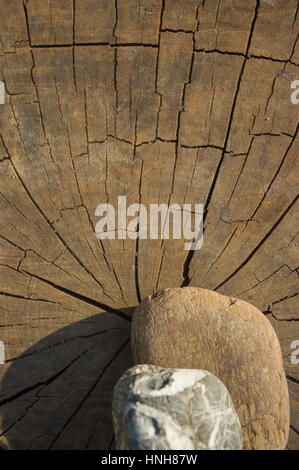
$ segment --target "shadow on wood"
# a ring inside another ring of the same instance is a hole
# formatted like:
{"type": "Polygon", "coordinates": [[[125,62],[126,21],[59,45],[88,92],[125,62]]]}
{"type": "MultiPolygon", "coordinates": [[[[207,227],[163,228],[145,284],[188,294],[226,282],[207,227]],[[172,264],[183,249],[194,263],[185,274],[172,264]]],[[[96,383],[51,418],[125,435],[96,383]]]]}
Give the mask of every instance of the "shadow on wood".
{"type": "Polygon", "coordinates": [[[0,447],[12,449],[109,449],[113,441],[113,431],[111,417],[111,406],[112,392],[115,384],[125,370],[132,365],[129,341],[129,323],[105,312],[75,323],[50,335],[30,348],[9,364],[1,385],[0,413],[3,429],[0,442],[0,447]]]}

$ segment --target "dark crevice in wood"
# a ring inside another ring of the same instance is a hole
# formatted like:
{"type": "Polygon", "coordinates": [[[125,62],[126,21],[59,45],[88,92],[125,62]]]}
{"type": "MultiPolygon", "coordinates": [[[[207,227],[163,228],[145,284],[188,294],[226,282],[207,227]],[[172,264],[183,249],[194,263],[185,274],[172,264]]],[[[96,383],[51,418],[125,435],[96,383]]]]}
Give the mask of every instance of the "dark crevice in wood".
{"type": "MultiPolygon", "coordinates": [[[[164,245],[163,250],[163,251],[161,255],[160,263],[157,276],[155,288],[155,292],[159,291],[158,290],[158,286],[160,277],[162,270],[162,269],[164,258],[166,248],[164,245]]],[[[161,246],[162,248],[162,243],[161,246]]]]}
{"type": "Polygon", "coordinates": [[[30,31],[29,26],[28,12],[27,7],[27,2],[24,2],[23,0],[23,6],[25,18],[26,27],[27,31],[28,39],[30,47],[32,47],[30,31]]]}
{"type": "Polygon", "coordinates": [[[159,30],[163,33],[167,32],[172,33],[179,33],[192,34],[196,31],[190,30],[176,29],[162,28],[159,30]]]}
{"type": "MultiPolygon", "coordinates": [[[[177,145],[177,135],[175,140],[166,140],[159,137],[159,122],[160,114],[162,109],[163,101],[163,94],[158,91],[158,81],[159,69],[160,49],[162,28],[163,20],[165,9],[165,0],[162,0],[161,4],[160,19],[159,31],[158,38],[158,48],[156,60],[155,77],[155,92],[159,97],[159,105],[157,113],[156,124],[155,140],[147,143],[153,144],[157,141],[163,142],[174,143],[177,145]]],[[[141,296],[140,291],[138,288],[137,297],[140,304],[142,299],[141,296]]],[[[138,270],[138,258],[136,257],[135,274],[138,270]]],[[[156,290],[159,280],[160,270],[157,275],[156,286],[156,290]]],[[[141,201],[141,184],[139,190],[139,204],[141,201]]],[[[160,269],[162,264],[163,254],[160,263],[160,269]]],[[[146,142],[139,144],[140,147],[146,142]]],[[[169,199],[170,201],[171,192],[169,199]]],[[[143,166],[143,160],[142,163],[143,166]]]]}
{"type": "MultiPolygon", "coordinates": [[[[34,86],[36,92],[37,100],[39,111],[41,124],[44,137],[46,142],[48,146],[50,156],[53,163],[54,164],[55,164],[54,157],[52,153],[52,152],[49,140],[47,136],[45,127],[44,122],[44,120],[42,112],[40,98],[38,89],[34,76],[33,71],[35,67],[35,60],[34,55],[32,50],[31,49],[32,66],[30,72],[31,79],[34,86]]],[[[25,149],[25,145],[23,144],[23,145],[25,149]]],[[[12,109],[13,111],[13,106],[12,109]]]]}
{"type": "MultiPolygon", "coordinates": [[[[258,282],[249,288],[239,293],[239,295],[242,295],[254,289],[261,284],[272,277],[273,276],[283,268],[286,267],[290,272],[294,272],[295,270],[290,269],[288,265],[286,264],[284,264],[280,266],[274,271],[269,275],[264,278],[260,280],[255,273],[255,278],[256,278],[258,282]]],[[[273,305],[273,303],[270,304],[273,305]]]]}
{"type": "Polygon", "coordinates": [[[73,337],[54,343],[50,344],[47,346],[36,350],[32,352],[21,354],[21,355],[17,357],[13,357],[5,361],[5,363],[10,363],[19,361],[43,352],[66,344],[71,342],[74,341],[82,339],[88,339],[93,337],[100,336],[109,332],[119,330],[119,328],[109,328],[111,329],[101,330],[90,334],[84,335],[80,335],[73,337]]]}
{"type": "Polygon", "coordinates": [[[293,33],[295,24],[296,23],[299,7],[299,3],[297,0],[297,5],[293,21],[292,26],[291,33],[293,33]]]}
{"type": "Polygon", "coordinates": [[[291,425],[290,426],[290,427],[295,433],[299,435],[299,431],[291,425]]]}
{"type": "Polygon", "coordinates": [[[138,144],[136,144],[136,148],[140,147],[144,145],[149,145],[155,144],[158,140],[158,142],[169,143],[175,143],[176,141],[177,140],[172,140],[164,139],[160,137],[156,137],[155,140],[149,141],[145,141],[138,144]]]}
{"type": "Polygon", "coordinates": [[[74,417],[80,410],[84,404],[88,399],[97,386],[101,379],[109,368],[113,363],[129,342],[131,338],[128,338],[120,348],[116,352],[111,359],[106,365],[101,372],[99,376],[79,404],[71,415],[67,420],[62,428],[52,441],[48,449],[48,450],[52,449],[55,444],[58,440],[63,432],[72,420],[74,417]]]}
{"type": "MultiPolygon", "coordinates": [[[[249,155],[254,141],[254,137],[253,137],[250,142],[249,148],[246,154],[239,173],[228,201],[227,205],[228,207],[232,198],[236,188],[238,184],[243,171],[247,161],[249,155]]],[[[248,220],[245,221],[248,222],[248,220]]],[[[225,222],[224,219],[223,221],[225,222]]]]}
{"type": "MultiPolygon", "coordinates": [[[[137,235],[136,239],[135,260],[135,282],[136,294],[138,302],[140,303],[142,299],[141,296],[139,281],[138,261],[139,241],[139,236],[137,235]]],[[[142,182],[143,170],[143,163],[144,165],[143,159],[141,162],[141,166],[139,182],[139,187],[138,191],[139,197],[139,204],[141,204],[141,198],[142,194],[141,193],[142,182]]],[[[138,234],[140,226],[138,222],[137,229],[137,234],[138,234]]]]}
{"type": "Polygon", "coordinates": [[[229,245],[236,232],[238,229],[238,227],[236,227],[231,234],[227,242],[224,247],[221,251],[220,253],[215,260],[211,265],[209,269],[205,275],[204,278],[205,278],[212,269],[214,265],[218,262],[222,255],[229,245]]]}
{"type": "MultiPolygon", "coordinates": [[[[117,76],[118,56],[118,52],[116,47],[114,50],[114,60],[113,81],[114,85],[115,101],[115,106],[114,127],[114,134],[117,135],[117,116],[119,105],[119,95],[117,85],[117,76]]],[[[115,0],[114,4],[115,6],[115,23],[113,28],[113,32],[112,34],[116,45],[117,41],[116,30],[118,22],[118,3],[117,5],[118,0],[115,0]]],[[[108,195],[107,197],[107,204],[108,202],[108,195]]],[[[106,136],[106,141],[108,137],[109,136],[106,136]]]]}
{"type": "Polygon", "coordinates": [[[75,66],[75,31],[76,11],[76,2],[77,1],[73,0],[72,13],[73,17],[72,20],[72,32],[73,38],[72,36],[73,41],[72,54],[72,67],[73,75],[74,87],[77,93],[76,71],[75,66]]]}
{"type": "MultiPolygon", "coordinates": [[[[181,111],[180,109],[178,116],[177,132],[176,136],[175,157],[171,189],[168,201],[168,206],[170,203],[170,201],[173,191],[175,179],[175,173],[178,157],[178,153],[180,145],[179,142],[179,137],[181,122],[181,116],[185,109],[185,100],[186,90],[187,86],[191,84],[192,79],[192,75],[195,58],[195,33],[193,33],[193,51],[190,65],[188,81],[184,85],[182,97],[181,111]]],[[[183,281],[180,287],[184,287],[188,285],[190,281],[189,276],[189,267],[193,257],[194,251],[189,250],[189,251],[184,263],[182,277],[183,275],[183,281]]]]}
{"type": "Polygon", "coordinates": [[[181,285],[181,287],[185,287],[189,285],[191,281],[189,274],[190,270],[190,265],[193,258],[194,252],[190,250],[189,250],[188,254],[185,260],[183,268],[183,281],[181,285]]]}
{"type": "Polygon", "coordinates": [[[116,315],[122,319],[127,321],[131,321],[130,317],[121,311],[104,304],[72,291],[64,287],[62,287],[50,281],[35,274],[33,274],[24,270],[25,273],[46,283],[56,289],[70,296],[95,307],[100,309],[100,310],[108,312],[116,315]]]}
{"type": "Polygon", "coordinates": [[[233,100],[225,139],[224,148],[212,182],[210,190],[207,198],[206,207],[206,213],[208,210],[209,204],[211,200],[217,180],[227,149],[233,118],[238,96],[239,95],[240,87],[246,63],[246,56],[250,48],[252,38],[255,25],[257,18],[260,2],[260,0],[257,0],[256,5],[254,17],[252,23],[247,45],[246,52],[239,74],[235,92],[233,100]]]}
{"type": "Polygon", "coordinates": [[[271,305],[274,305],[281,302],[285,300],[296,296],[299,295],[298,291],[297,293],[287,296],[284,297],[278,300],[271,303],[271,305]]]}
{"type": "Polygon", "coordinates": [[[264,243],[270,236],[290,210],[297,201],[299,196],[297,196],[287,208],[276,222],[272,227],[271,229],[245,260],[235,271],[217,286],[214,290],[216,290],[223,286],[226,283],[233,277],[245,266],[264,243]]]}
{"type": "MultiPolygon", "coordinates": [[[[0,291],[0,296],[12,297],[13,298],[30,301],[44,302],[54,304],[56,304],[57,303],[46,299],[38,298],[33,298],[20,295],[2,291],[0,291]]],[[[0,327],[2,326],[1,324],[0,327]]]]}
{"type": "MultiPolygon", "coordinates": [[[[28,252],[29,253],[30,252],[34,254],[41,259],[46,262],[51,262],[45,258],[44,258],[39,254],[33,250],[31,249],[24,249],[22,248],[18,245],[0,234],[0,238],[1,238],[22,252],[22,256],[19,261],[18,264],[17,268],[13,267],[14,266],[4,265],[9,269],[11,269],[18,272],[21,272],[20,269],[21,264],[24,260],[28,252]]],[[[56,265],[55,265],[55,261],[65,252],[61,253],[57,256],[57,258],[51,263],[56,266],[60,269],[63,269],[56,265]]]]}
{"type": "Polygon", "coordinates": [[[277,137],[281,137],[282,135],[292,138],[295,136],[293,136],[283,132],[279,134],[277,133],[266,132],[256,133],[251,133],[249,130],[249,135],[252,136],[257,137],[266,136],[277,137]]]}
{"type": "Polygon", "coordinates": [[[108,447],[108,450],[111,450],[113,445],[114,445],[115,437],[114,433],[112,437],[112,438],[108,447]]]}
{"type": "Polygon", "coordinates": [[[274,320],[281,322],[295,322],[299,321],[299,318],[280,318],[276,317],[270,309],[262,313],[267,316],[267,315],[271,315],[272,316],[274,320]]]}
{"type": "MultiPolygon", "coordinates": [[[[292,60],[293,55],[294,55],[297,43],[299,39],[299,33],[298,33],[295,41],[294,42],[291,54],[289,60],[289,62],[293,63],[292,60]]],[[[297,65],[299,64],[294,64],[297,65]]]]}
{"type": "MultiPolygon", "coordinates": [[[[290,63],[295,66],[299,66],[296,62],[292,61],[291,58],[287,59],[280,59],[267,56],[253,54],[245,53],[234,51],[225,51],[217,49],[209,49],[199,48],[201,49],[196,49],[196,52],[199,52],[209,54],[214,54],[214,53],[223,55],[238,56],[243,57],[247,59],[254,59],[270,61],[278,63],[282,63],[285,64],[290,63]]],[[[291,56],[292,57],[293,53],[291,56]]]]}
{"type": "Polygon", "coordinates": [[[65,367],[55,374],[49,378],[47,380],[38,382],[35,384],[31,386],[27,387],[11,396],[2,400],[0,400],[0,406],[2,406],[12,402],[17,399],[28,393],[33,391],[42,386],[46,386],[52,383],[64,373],[77,361],[85,354],[90,350],[90,348],[83,352],[82,352],[68,363],[65,367]]]}
{"type": "Polygon", "coordinates": [[[261,206],[271,187],[276,178],[279,173],[288,154],[297,136],[299,127],[298,123],[295,133],[290,142],[282,159],[279,166],[278,167],[266,190],[261,200],[256,208],[252,214],[250,218],[250,220],[252,220],[258,211],[261,206]]]}
{"type": "Polygon", "coordinates": [[[211,144],[201,145],[197,146],[193,146],[185,144],[179,144],[179,147],[183,148],[192,149],[209,148],[218,149],[216,150],[221,150],[225,149],[223,147],[211,144]]]}
{"type": "Polygon", "coordinates": [[[26,407],[25,408],[24,413],[20,416],[11,424],[5,429],[4,429],[0,435],[1,438],[3,436],[21,421],[23,420],[29,411],[40,399],[40,397],[36,394],[35,398],[31,404],[26,407]]]}
{"type": "Polygon", "coordinates": [[[159,131],[159,121],[160,113],[162,109],[163,95],[159,92],[158,91],[158,81],[159,65],[160,53],[161,33],[162,25],[164,12],[165,10],[165,0],[162,0],[161,6],[160,19],[160,24],[158,38],[158,48],[156,60],[155,79],[155,92],[159,97],[159,107],[157,112],[156,125],[156,132],[155,141],[160,138],[158,137],[159,131]]]}
{"type": "MultiPolygon", "coordinates": [[[[280,75],[280,71],[278,72],[276,72],[274,78],[272,82],[272,84],[269,96],[268,97],[265,106],[265,112],[264,110],[265,115],[266,115],[268,111],[268,107],[271,99],[273,95],[275,86],[277,80],[280,75]]],[[[284,64],[283,71],[284,73],[285,69],[285,65],[287,64],[284,64]]],[[[272,135],[274,135],[273,133],[272,135]]]]}
{"type": "Polygon", "coordinates": [[[180,139],[181,118],[182,114],[185,110],[185,99],[187,86],[191,84],[192,78],[192,74],[194,65],[195,57],[195,33],[193,33],[193,50],[191,59],[190,64],[188,80],[184,84],[183,91],[182,95],[181,108],[178,114],[177,128],[176,130],[175,153],[175,158],[173,170],[172,175],[172,180],[170,192],[168,200],[168,206],[170,203],[171,197],[173,193],[175,178],[175,173],[177,164],[179,147],[180,147],[179,139],[180,139]]]}
{"type": "Polygon", "coordinates": [[[287,375],[286,376],[287,380],[289,380],[291,382],[299,385],[299,380],[291,376],[287,375]]]}
{"type": "MultiPolygon", "coordinates": [[[[238,96],[243,75],[245,68],[247,57],[250,47],[254,30],[255,25],[257,18],[260,5],[260,0],[256,0],[256,5],[254,15],[252,22],[247,44],[246,51],[242,65],[239,74],[230,114],[228,124],[224,145],[220,159],[214,175],[210,189],[207,197],[204,215],[204,223],[208,212],[209,205],[212,198],[220,170],[226,154],[233,118],[238,96]]],[[[189,285],[191,281],[189,273],[190,271],[190,265],[192,261],[195,252],[190,250],[185,260],[183,270],[183,278],[182,287],[189,285]]]]}
{"type": "Polygon", "coordinates": [[[118,24],[118,0],[114,0],[115,19],[112,35],[114,39],[116,45],[117,44],[117,40],[116,31],[118,24]]]}

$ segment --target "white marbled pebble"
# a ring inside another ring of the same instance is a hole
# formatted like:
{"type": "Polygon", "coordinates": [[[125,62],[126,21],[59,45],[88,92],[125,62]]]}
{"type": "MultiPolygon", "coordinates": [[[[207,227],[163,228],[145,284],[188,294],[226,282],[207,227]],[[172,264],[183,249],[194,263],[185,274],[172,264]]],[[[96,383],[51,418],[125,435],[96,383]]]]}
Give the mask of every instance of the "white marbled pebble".
{"type": "Polygon", "coordinates": [[[169,369],[151,365],[137,365],[126,372],[121,378],[114,389],[113,400],[113,418],[117,449],[122,450],[161,450],[165,449],[180,450],[209,450],[242,449],[242,435],[240,423],[229,393],[223,383],[216,377],[205,370],[169,369]]]}

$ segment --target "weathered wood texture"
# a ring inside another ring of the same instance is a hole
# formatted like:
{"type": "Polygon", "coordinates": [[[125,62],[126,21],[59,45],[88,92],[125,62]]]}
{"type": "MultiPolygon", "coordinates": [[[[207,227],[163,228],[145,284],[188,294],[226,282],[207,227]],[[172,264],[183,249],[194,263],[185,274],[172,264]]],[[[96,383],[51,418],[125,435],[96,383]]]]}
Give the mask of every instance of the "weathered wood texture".
{"type": "Polygon", "coordinates": [[[130,312],[125,310],[147,295],[162,288],[188,285],[204,287],[251,302],[269,317],[281,342],[290,389],[292,415],[289,448],[299,448],[298,394],[299,366],[290,362],[292,340],[299,339],[298,316],[298,105],[291,104],[291,81],[299,79],[298,0],[43,0],[0,0],[0,79],[6,83],[6,105],[0,105],[0,269],[1,289],[0,338],[5,344],[8,363],[1,367],[1,447],[14,448],[108,448],[112,437],[109,403],[113,384],[130,361],[127,345],[130,312]],[[127,203],[201,203],[205,205],[204,241],[202,250],[188,253],[183,249],[184,240],[97,240],[94,233],[96,205],[105,202],[116,204],[118,195],[127,195],[127,203]]]}

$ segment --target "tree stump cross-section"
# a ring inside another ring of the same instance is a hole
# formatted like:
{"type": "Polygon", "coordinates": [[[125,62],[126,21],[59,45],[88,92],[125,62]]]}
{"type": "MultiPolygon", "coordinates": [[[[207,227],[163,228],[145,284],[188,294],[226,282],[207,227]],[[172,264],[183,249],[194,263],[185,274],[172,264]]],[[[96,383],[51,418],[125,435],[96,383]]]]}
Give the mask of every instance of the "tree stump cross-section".
{"type": "Polygon", "coordinates": [[[0,302],[0,341],[4,343],[6,363],[0,366],[0,449],[107,449],[114,445],[110,409],[112,388],[123,371],[132,364],[129,344],[131,311],[145,296],[167,287],[198,286],[246,300],[262,310],[275,328],[282,347],[291,400],[290,449],[299,449],[299,366],[294,359],[294,346],[299,339],[298,316],[298,105],[291,101],[292,85],[299,77],[299,9],[297,0],[44,0],[0,0],[0,81],[4,83],[5,103],[0,105],[0,302]],[[118,196],[125,196],[129,204],[204,204],[204,233],[202,249],[188,252],[184,248],[185,239],[96,239],[96,206],[106,202],[117,208],[118,196]]]}

